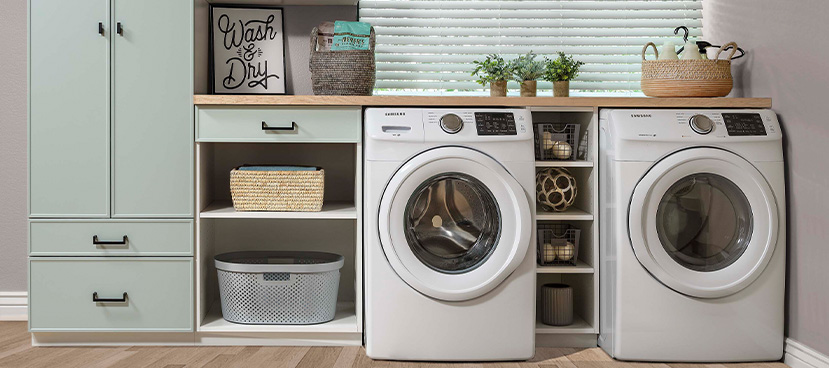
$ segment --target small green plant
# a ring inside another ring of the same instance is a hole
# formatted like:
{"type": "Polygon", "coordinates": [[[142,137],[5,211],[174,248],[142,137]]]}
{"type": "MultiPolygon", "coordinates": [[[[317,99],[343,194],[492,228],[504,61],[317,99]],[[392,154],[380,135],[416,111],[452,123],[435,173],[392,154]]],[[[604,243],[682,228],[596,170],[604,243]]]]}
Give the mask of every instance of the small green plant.
{"type": "Polygon", "coordinates": [[[576,60],[562,52],[558,52],[558,59],[553,59],[545,58],[545,63],[544,80],[553,82],[560,81],[568,81],[573,79],[579,74],[579,69],[584,63],[576,60]]]}
{"type": "Polygon", "coordinates": [[[531,51],[526,54],[520,56],[509,63],[511,68],[514,80],[520,83],[527,81],[531,81],[536,80],[542,77],[544,72],[544,62],[534,60],[538,56],[531,51]]]}
{"type": "Polygon", "coordinates": [[[509,64],[500,56],[496,54],[491,54],[481,61],[475,61],[473,62],[476,66],[471,75],[480,77],[477,82],[484,86],[490,83],[509,79],[512,73],[509,64]]]}

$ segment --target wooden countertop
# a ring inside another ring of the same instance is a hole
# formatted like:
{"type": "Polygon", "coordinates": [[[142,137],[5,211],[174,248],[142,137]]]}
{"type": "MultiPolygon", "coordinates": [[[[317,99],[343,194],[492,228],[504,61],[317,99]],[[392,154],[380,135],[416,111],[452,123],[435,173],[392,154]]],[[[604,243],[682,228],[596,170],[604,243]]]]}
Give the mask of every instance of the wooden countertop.
{"type": "Polygon", "coordinates": [[[465,96],[344,96],[280,95],[194,95],[194,105],[258,105],[331,106],[496,106],[519,107],[610,107],[657,108],[770,108],[772,103],[770,98],[660,98],[638,97],[487,97],[465,96]]]}

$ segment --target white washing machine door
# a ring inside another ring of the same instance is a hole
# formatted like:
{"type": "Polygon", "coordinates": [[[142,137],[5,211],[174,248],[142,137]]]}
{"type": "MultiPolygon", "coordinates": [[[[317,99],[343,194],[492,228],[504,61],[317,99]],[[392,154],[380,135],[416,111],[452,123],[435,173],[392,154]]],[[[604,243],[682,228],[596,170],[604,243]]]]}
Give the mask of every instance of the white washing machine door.
{"type": "Polygon", "coordinates": [[[778,236],[778,211],[775,196],[762,174],[750,163],[737,155],[724,150],[711,148],[692,148],[674,153],[661,160],[646,173],[634,189],[630,204],[628,221],[630,240],[636,257],[652,276],[665,285],[682,294],[703,298],[717,298],[731,295],[745,288],[762,273],[773,254],[778,236]]]}
{"type": "Polygon", "coordinates": [[[393,175],[381,199],[379,211],[379,233],[383,250],[390,265],[404,282],[426,296],[447,301],[460,301],[474,299],[487,293],[496,287],[514,271],[527,254],[532,238],[532,216],[528,198],[520,184],[494,159],[476,150],[458,147],[442,147],[426,151],[409,160],[393,175]]]}

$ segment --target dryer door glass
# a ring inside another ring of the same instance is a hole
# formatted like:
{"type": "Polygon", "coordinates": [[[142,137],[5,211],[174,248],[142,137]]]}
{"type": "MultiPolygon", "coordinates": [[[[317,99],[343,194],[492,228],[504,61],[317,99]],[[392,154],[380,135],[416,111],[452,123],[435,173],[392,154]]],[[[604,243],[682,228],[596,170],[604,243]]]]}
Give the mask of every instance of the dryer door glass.
{"type": "Polygon", "coordinates": [[[692,270],[703,272],[717,271],[734,263],[745,251],[751,239],[753,224],[751,207],[744,193],[731,181],[720,175],[709,173],[700,173],[684,177],[671,186],[663,196],[658,207],[656,217],[656,227],[659,238],[668,255],[681,265],[692,270]]]}
{"type": "Polygon", "coordinates": [[[494,196],[484,184],[470,175],[458,173],[446,173],[430,177],[413,193],[408,202],[404,216],[405,233],[407,241],[413,252],[419,260],[436,271],[450,273],[463,273],[474,269],[487,259],[496,247],[500,231],[500,212],[494,196]]]}

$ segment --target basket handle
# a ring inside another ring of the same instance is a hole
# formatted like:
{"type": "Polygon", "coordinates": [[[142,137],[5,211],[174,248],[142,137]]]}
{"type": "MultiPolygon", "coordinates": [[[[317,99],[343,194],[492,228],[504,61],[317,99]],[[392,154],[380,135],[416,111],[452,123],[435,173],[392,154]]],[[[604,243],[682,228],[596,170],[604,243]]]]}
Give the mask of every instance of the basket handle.
{"type": "MultiPolygon", "coordinates": [[[[316,49],[318,37],[318,27],[314,27],[311,32],[310,45],[310,54],[312,55],[317,52],[320,52],[316,49]]],[[[369,51],[375,52],[376,34],[373,25],[370,29],[369,44],[369,51]]]]}
{"type": "Polygon", "coordinates": [[[726,49],[730,47],[732,47],[732,48],[726,59],[726,60],[730,61],[736,52],[737,52],[738,48],[737,44],[734,42],[730,42],[721,46],[717,52],[716,53],[715,60],[719,62],[719,57],[722,52],[726,49]]]}
{"type": "Polygon", "coordinates": [[[642,54],[642,60],[644,61],[646,60],[645,56],[647,50],[649,46],[653,48],[655,55],[656,60],[658,60],[659,53],[656,46],[653,42],[649,42],[643,47],[642,54]]]}

